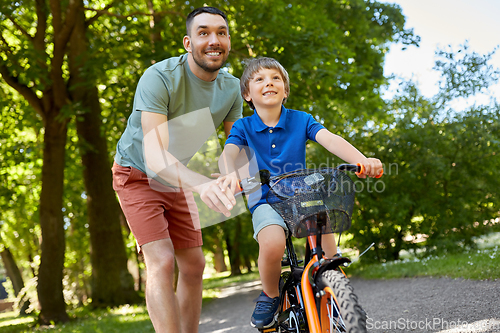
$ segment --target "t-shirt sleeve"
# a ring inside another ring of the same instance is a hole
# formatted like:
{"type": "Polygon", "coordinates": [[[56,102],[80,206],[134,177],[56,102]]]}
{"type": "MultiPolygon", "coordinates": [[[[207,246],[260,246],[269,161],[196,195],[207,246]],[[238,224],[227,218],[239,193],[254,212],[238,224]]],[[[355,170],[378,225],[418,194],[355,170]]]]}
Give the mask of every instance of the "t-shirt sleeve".
{"type": "Polygon", "coordinates": [[[168,87],[164,77],[160,76],[156,69],[152,68],[148,68],[140,79],[136,89],[135,100],[135,110],[160,113],[168,116],[168,107],[170,99],[168,87]]]}
{"type": "Polygon", "coordinates": [[[307,139],[317,142],[315,138],[316,138],[316,135],[320,130],[326,128],[322,125],[312,117],[313,116],[305,112],[306,117],[307,129],[307,139]]]}
{"type": "Polygon", "coordinates": [[[229,144],[233,144],[238,146],[241,147],[246,146],[248,145],[243,125],[243,121],[241,120],[237,120],[234,124],[227,139],[225,143],[225,145],[229,144]]]}

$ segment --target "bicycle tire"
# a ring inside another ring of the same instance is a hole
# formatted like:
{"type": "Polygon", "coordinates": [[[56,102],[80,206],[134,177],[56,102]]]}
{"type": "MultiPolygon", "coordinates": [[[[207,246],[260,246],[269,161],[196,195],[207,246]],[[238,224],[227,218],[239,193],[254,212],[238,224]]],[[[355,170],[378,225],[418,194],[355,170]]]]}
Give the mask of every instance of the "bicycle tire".
{"type": "Polygon", "coordinates": [[[321,321],[322,327],[322,332],[335,332],[358,333],[363,333],[367,332],[366,327],[366,314],[359,304],[358,299],[348,279],[339,271],[333,269],[324,271],[316,278],[317,290],[324,293],[318,307],[318,315],[321,321]],[[338,303],[338,312],[340,312],[340,316],[336,315],[337,309],[336,308],[338,303]]]}

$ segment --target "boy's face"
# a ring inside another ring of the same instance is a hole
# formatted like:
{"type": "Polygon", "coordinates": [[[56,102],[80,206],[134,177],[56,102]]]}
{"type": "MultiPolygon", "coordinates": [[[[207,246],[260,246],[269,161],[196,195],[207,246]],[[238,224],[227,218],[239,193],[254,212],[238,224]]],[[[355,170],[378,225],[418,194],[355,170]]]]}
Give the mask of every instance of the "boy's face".
{"type": "Polygon", "coordinates": [[[262,68],[254,74],[250,79],[248,87],[248,92],[244,97],[246,101],[253,103],[256,109],[268,109],[276,107],[281,107],[283,100],[287,97],[285,90],[285,85],[282,77],[278,69],[272,69],[262,68]]]}

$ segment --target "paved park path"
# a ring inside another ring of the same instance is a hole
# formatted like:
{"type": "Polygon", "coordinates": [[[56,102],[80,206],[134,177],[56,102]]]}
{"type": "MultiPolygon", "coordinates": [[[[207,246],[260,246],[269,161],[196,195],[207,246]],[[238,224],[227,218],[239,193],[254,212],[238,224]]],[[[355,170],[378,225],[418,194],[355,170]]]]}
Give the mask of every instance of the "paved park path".
{"type": "MultiPolygon", "coordinates": [[[[478,281],[443,278],[407,278],[409,279],[375,280],[352,279],[351,282],[362,306],[368,314],[367,327],[369,332],[379,333],[386,332],[418,332],[461,333],[500,333],[500,280],[490,281],[478,281]]],[[[219,297],[203,307],[200,323],[200,333],[258,333],[258,331],[250,327],[249,322],[254,305],[253,300],[258,297],[261,289],[259,280],[240,284],[231,285],[223,289],[219,297]]]]}

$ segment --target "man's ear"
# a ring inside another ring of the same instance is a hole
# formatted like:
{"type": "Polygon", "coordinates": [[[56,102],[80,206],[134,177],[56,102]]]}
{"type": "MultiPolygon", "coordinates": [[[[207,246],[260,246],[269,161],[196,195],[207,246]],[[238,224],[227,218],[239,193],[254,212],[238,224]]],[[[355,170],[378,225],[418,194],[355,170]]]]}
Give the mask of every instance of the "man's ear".
{"type": "Polygon", "coordinates": [[[186,36],[185,35],[183,39],[183,43],[185,50],[189,53],[191,53],[192,52],[191,45],[190,37],[187,35],[186,36]]]}

